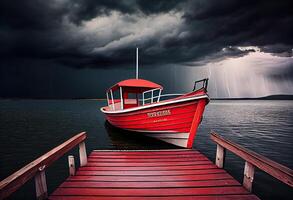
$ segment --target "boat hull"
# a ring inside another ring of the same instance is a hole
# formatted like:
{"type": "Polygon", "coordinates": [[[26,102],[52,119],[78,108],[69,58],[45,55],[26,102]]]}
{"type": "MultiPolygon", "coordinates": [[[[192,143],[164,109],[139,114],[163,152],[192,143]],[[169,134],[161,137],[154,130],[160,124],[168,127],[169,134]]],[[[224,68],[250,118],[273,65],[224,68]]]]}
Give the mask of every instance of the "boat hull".
{"type": "Polygon", "coordinates": [[[197,128],[201,121],[202,115],[205,107],[208,102],[208,96],[202,96],[202,98],[190,98],[190,97],[185,100],[177,101],[170,101],[166,103],[160,104],[154,104],[151,106],[147,106],[134,110],[129,108],[129,111],[125,110],[122,112],[114,112],[108,113],[104,111],[106,118],[109,122],[111,124],[116,127],[144,134],[150,137],[153,137],[178,146],[184,147],[191,148],[195,137],[197,128]]]}

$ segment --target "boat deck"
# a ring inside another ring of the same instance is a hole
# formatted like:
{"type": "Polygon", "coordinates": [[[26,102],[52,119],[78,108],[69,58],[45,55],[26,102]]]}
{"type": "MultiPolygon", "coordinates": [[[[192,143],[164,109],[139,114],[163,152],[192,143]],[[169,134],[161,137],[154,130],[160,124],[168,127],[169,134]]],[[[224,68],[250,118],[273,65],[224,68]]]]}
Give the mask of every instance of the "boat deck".
{"type": "Polygon", "coordinates": [[[251,200],[259,198],[247,191],[243,186],[224,170],[219,168],[206,157],[197,150],[183,149],[177,149],[175,150],[153,150],[141,151],[137,150],[131,151],[109,151],[95,150],[89,155],[87,165],[79,168],[74,176],[71,176],[63,183],[50,195],[49,199],[54,200],[62,199],[66,200],[75,199],[122,199],[126,200],[143,199],[202,199],[206,200],[215,199],[219,200],[226,199],[251,200]]]}

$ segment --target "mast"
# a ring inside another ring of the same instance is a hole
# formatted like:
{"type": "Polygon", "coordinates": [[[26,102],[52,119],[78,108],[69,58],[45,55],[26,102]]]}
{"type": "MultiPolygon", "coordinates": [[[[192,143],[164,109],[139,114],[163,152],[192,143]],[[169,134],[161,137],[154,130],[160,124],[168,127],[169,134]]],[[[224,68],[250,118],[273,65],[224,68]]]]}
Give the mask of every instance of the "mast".
{"type": "Polygon", "coordinates": [[[138,48],[136,48],[136,79],[138,79],[138,48]]]}

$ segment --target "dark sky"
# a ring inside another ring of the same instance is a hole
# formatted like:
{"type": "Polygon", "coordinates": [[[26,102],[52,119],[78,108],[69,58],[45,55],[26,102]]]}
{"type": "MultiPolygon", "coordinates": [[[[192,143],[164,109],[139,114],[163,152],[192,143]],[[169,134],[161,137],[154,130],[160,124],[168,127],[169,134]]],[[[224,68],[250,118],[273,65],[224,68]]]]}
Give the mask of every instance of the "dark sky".
{"type": "Polygon", "coordinates": [[[164,84],[168,92],[184,91],[192,88],[192,81],[197,78],[211,77],[210,94],[214,97],[236,97],[259,96],[282,93],[293,94],[293,62],[292,58],[293,44],[293,16],[292,12],[293,0],[248,0],[244,1],[236,0],[193,0],[188,1],[168,0],[98,0],[27,0],[23,1],[11,0],[0,0],[0,97],[9,98],[87,98],[104,97],[105,89],[120,80],[133,77],[135,73],[135,47],[140,47],[140,77],[164,84]],[[243,89],[243,85],[238,82],[246,82],[247,89],[253,85],[257,87],[253,90],[243,89]]]}

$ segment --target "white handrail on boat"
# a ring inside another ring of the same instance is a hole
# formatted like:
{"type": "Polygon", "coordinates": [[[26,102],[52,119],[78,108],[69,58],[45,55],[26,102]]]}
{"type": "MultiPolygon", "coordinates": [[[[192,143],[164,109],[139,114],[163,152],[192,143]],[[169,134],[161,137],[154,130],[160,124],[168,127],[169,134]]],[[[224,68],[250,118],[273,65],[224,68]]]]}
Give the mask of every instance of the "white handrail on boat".
{"type": "Polygon", "coordinates": [[[115,110],[114,100],[113,97],[113,93],[112,88],[110,91],[112,103],[112,110],[115,110]]]}
{"type": "Polygon", "coordinates": [[[123,98],[122,87],[120,87],[120,98],[121,100],[120,105],[122,111],[123,109],[123,98]]]}
{"type": "MultiPolygon", "coordinates": [[[[155,102],[160,102],[160,98],[162,97],[173,96],[180,96],[185,94],[178,94],[180,93],[175,94],[177,93],[171,94],[167,94],[161,95],[161,91],[162,91],[160,88],[159,95],[157,96],[152,96],[149,98],[144,98],[144,93],[142,96],[143,98],[138,100],[143,103],[144,106],[145,104],[145,102],[149,100],[151,100],[151,103],[153,103],[153,99],[157,98],[157,101],[155,102]]],[[[151,90],[147,91],[145,92],[151,92],[151,90]]]]}
{"type": "Polygon", "coordinates": [[[159,94],[157,101],[158,103],[160,101],[161,93],[162,89],[161,91],[160,89],[159,94]]]}
{"type": "MultiPolygon", "coordinates": [[[[150,98],[146,98],[144,99],[145,101],[153,99],[150,97],[150,98]]],[[[160,96],[155,96],[152,98],[156,98],[160,96]]],[[[142,101],[142,99],[139,99],[139,101],[142,101]]]]}
{"type": "Polygon", "coordinates": [[[142,93],[142,98],[143,98],[142,102],[144,106],[145,105],[145,101],[147,100],[151,100],[151,103],[153,103],[154,98],[158,98],[157,101],[158,102],[159,97],[160,99],[161,90],[163,89],[159,88],[155,88],[155,89],[148,90],[142,93]],[[144,98],[146,93],[151,93],[151,98],[144,98]],[[154,91],[156,91],[159,90],[159,94],[158,96],[154,96],[154,91]]]}
{"type": "Polygon", "coordinates": [[[109,102],[109,98],[108,91],[106,92],[107,102],[108,107],[110,105],[109,102]]]}
{"type": "Polygon", "coordinates": [[[166,105],[183,102],[191,101],[195,100],[202,99],[204,98],[209,100],[209,96],[205,94],[203,95],[187,96],[184,98],[179,98],[175,100],[169,101],[163,101],[156,103],[146,105],[142,106],[138,106],[130,108],[129,108],[122,110],[118,110],[116,111],[106,110],[103,106],[100,110],[104,113],[117,113],[115,114],[122,113],[127,113],[131,111],[142,110],[148,108],[153,108],[161,106],[166,105]]]}
{"type": "Polygon", "coordinates": [[[168,94],[160,95],[161,97],[168,96],[180,96],[185,94],[178,94],[174,93],[176,94],[168,94]]]}

